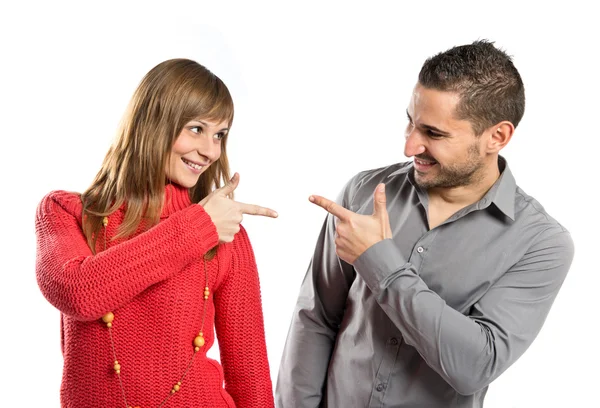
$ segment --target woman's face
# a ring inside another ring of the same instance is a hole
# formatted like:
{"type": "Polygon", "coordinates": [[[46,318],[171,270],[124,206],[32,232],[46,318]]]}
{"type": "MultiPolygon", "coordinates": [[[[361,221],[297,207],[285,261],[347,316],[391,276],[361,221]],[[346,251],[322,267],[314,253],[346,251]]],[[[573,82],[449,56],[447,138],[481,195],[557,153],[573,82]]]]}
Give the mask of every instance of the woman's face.
{"type": "Polygon", "coordinates": [[[201,174],[211,165],[220,158],[222,140],[229,130],[227,122],[213,122],[201,119],[191,121],[186,124],[173,145],[167,165],[166,174],[168,179],[186,188],[190,188],[195,186],[201,174]]]}

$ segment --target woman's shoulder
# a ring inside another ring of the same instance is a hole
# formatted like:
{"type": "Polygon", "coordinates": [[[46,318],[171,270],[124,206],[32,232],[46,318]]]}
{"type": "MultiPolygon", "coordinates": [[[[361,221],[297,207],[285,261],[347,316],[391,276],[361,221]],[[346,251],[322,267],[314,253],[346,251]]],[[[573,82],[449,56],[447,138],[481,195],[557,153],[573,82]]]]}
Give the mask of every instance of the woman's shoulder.
{"type": "Polygon", "coordinates": [[[243,225],[240,224],[240,231],[236,234],[232,243],[232,251],[238,251],[246,249],[252,249],[251,246],[250,239],[246,230],[243,225]]]}
{"type": "Polygon", "coordinates": [[[240,230],[234,237],[233,242],[221,243],[218,247],[218,254],[221,260],[225,264],[230,265],[232,261],[236,263],[242,259],[254,256],[252,246],[246,230],[240,223],[240,230]]]}
{"type": "Polygon", "coordinates": [[[63,211],[75,216],[81,216],[82,208],[81,193],[73,192],[62,190],[53,190],[45,195],[41,200],[38,206],[37,211],[38,218],[39,216],[55,215],[59,211],[63,211]]]}
{"type": "Polygon", "coordinates": [[[248,263],[246,262],[255,263],[255,257],[253,247],[250,240],[247,230],[240,223],[240,230],[235,236],[233,241],[229,243],[229,247],[232,257],[237,261],[234,263],[248,263]]]}

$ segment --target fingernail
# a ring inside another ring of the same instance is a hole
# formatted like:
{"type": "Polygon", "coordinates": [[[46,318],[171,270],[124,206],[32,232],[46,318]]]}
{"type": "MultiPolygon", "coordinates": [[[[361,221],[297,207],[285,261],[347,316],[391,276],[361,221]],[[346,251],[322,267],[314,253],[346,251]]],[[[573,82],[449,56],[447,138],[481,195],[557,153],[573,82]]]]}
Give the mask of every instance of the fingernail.
{"type": "Polygon", "coordinates": [[[272,214],[274,217],[278,217],[278,213],[274,211],[273,210],[272,214]]]}
{"type": "Polygon", "coordinates": [[[384,192],[385,190],[385,183],[384,185],[383,183],[378,186],[378,191],[380,192],[384,192]]]}
{"type": "Polygon", "coordinates": [[[313,196],[309,196],[309,200],[310,202],[314,202],[314,200],[315,200],[313,196]]]}

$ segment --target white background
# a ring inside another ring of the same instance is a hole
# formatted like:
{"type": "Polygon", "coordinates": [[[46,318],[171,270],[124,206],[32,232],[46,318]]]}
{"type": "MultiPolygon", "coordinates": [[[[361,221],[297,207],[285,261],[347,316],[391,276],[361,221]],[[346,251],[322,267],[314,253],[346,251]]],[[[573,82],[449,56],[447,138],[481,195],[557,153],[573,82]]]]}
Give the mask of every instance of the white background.
{"type": "Polygon", "coordinates": [[[599,270],[595,191],[598,184],[598,23],[589,5],[579,1],[547,2],[457,2],[259,2],[99,2],[25,1],[0,7],[0,115],[2,194],[1,206],[0,267],[2,407],[58,407],[62,359],[59,343],[59,313],[40,295],[34,271],[35,247],[34,208],[45,193],[55,189],[82,191],[90,184],[112,139],[123,110],[142,76],[156,64],[168,58],[185,57],[200,61],[225,81],[237,107],[229,144],[231,168],[242,176],[236,199],[272,207],[280,213],[279,220],[247,217],[244,222],[253,243],[261,277],[268,351],[274,382],[294,303],[325,213],[306,200],[312,192],[334,198],[344,183],[356,172],[404,160],[403,147],[404,112],[424,58],[454,46],[485,37],[508,51],[525,81],[527,100],[526,114],[504,154],[520,186],[544,205],[573,235],[577,252],[572,268],[540,335],[524,356],[490,387],[485,407],[597,407],[598,365],[597,341],[599,270]]]}

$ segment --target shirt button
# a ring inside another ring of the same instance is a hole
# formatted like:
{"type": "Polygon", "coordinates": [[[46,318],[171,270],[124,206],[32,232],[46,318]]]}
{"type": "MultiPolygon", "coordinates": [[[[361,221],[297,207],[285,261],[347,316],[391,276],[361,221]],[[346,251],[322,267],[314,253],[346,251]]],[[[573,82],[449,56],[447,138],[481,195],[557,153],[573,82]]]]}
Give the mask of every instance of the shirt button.
{"type": "Polygon", "coordinates": [[[391,337],[390,342],[392,345],[396,345],[398,344],[398,340],[396,338],[392,338],[391,337]]]}
{"type": "Polygon", "coordinates": [[[376,386],[376,390],[380,392],[384,390],[384,388],[385,388],[383,384],[379,383],[381,384],[379,384],[376,386]]]}
{"type": "Polygon", "coordinates": [[[422,253],[424,251],[423,247],[419,246],[417,249],[418,254],[419,253],[422,253]]]}

